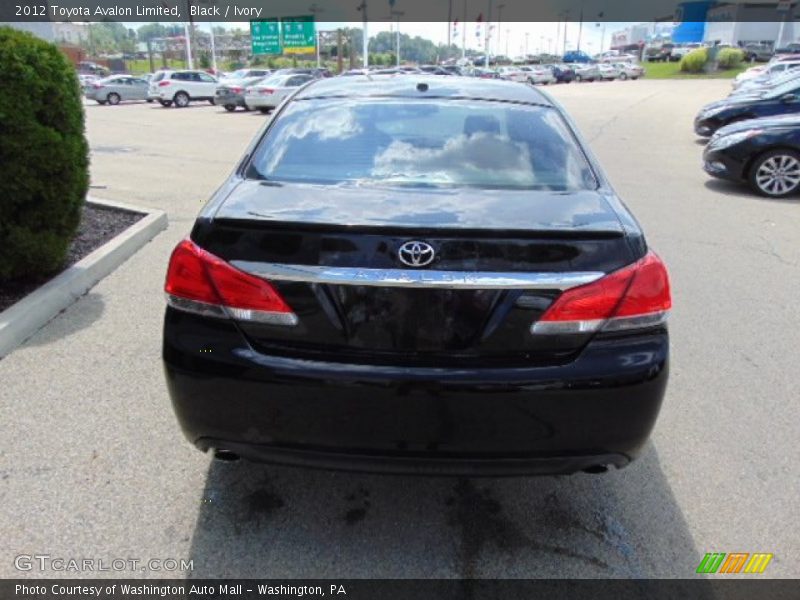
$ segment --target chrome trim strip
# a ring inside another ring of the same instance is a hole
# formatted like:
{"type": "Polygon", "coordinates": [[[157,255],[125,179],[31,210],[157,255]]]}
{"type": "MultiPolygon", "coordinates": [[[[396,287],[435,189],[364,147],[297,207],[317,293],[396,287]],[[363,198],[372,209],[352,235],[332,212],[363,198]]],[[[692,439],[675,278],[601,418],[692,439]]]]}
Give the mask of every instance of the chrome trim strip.
{"type": "Polygon", "coordinates": [[[604,276],[603,272],[490,272],[447,271],[400,269],[380,269],[353,267],[337,267],[265,263],[237,260],[230,263],[238,269],[269,280],[328,284],[391,287],[456,289],[567,289],[592,282],[604,276]]]}

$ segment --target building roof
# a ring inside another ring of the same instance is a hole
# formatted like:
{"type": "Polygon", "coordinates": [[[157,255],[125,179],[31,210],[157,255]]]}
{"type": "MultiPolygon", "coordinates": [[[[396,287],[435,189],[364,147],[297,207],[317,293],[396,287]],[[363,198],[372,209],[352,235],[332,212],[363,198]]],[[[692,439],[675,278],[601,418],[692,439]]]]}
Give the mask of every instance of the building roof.
{"type": "Polygon", "coordinates": [[[417,97],[438,98],[466,98],[552,106],[553,104],[547,96],[532,86],[517,82],[498,80],[451,76],[422,75],[411,73],[394,75],[371,75],[327,78],[318,80],[299,91],[293,99],[303,99],[327,97],[417,97]]]}

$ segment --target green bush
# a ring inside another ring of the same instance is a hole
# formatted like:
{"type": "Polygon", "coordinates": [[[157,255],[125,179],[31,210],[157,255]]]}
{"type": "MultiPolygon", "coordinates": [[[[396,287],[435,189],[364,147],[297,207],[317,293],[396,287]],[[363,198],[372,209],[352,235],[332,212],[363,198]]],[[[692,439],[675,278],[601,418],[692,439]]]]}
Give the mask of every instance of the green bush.
{"type": "Polygon", "coordinates": [[[746,57],[743,51],[737,48],[724,48],[719,51],[718,58],[718,67],[721,69],[730,69],[739,67],[746,57]]]}
{"type": "Polygon", "coordinates": [[[698,48],[688,53],[681,59],[680,66],[681,71],[692,73],[698,73],[702,72],[708,59],[707,48],[698,48]]]}
{"type": "Polygon", "coordinates": [[[84,119],[81,94],[75,70],[64,55],[53,45],[24,32],[0,26],[0,71],[3,83],[0,98],[0,280],[23,276],[33,276],[53,272],[61,267],[80,220],[81,210],[88,187],[88,146],[84,136],[84,119]]]}

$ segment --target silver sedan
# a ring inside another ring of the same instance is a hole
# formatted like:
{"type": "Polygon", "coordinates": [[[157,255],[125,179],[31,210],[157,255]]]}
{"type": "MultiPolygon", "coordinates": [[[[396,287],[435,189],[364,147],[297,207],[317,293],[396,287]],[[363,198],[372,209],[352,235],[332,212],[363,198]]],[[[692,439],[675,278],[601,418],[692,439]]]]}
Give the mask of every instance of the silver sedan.
{"type": "Polygon", "coordinates": [[[248,107],[256,109],[263,113],[267,113],[275,108],[291,93],[298,87],[314,79],[311,75],[303,74],[279,74],[262,80],[256,85],[249,87],[245,90],[244,102],[248,107]]]}
{"type": "Polygon", "coordinates": [[[124,75],[118,75],[105,78],[88,84],[84,89],[84,94],[87,99],[94,100],[101,104],[118,105],[121,101],[138,100],[144,100],[147,98],[148,86],[146,79],[124,75]]]}

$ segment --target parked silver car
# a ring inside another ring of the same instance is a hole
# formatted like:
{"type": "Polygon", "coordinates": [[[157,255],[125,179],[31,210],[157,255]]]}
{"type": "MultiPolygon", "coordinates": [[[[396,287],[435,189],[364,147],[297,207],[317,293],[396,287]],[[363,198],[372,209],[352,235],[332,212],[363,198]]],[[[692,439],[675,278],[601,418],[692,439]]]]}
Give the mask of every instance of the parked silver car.
{"type": "Polygon", "coordinates": [[[575,80],[576,82],[601,80],[601,76],[597,64],[589,63],[572,63],[568,65],[575,71],[575,80]]]}
{"type": "Polygon", "coordinates": [[[615,65],[608,63],[603,63],[598,65],[598,69],[601,80],[615,80],[619,78],[621,72],[615,65]]]}
{"type": "Polygon", "coordinates": [[[246,88],[244,96],[244,103],[250,108],[254,108],[265,114],[274,109],[299,86],[313,80],[313,76],[306,74],[279,74],[263,79],[255,85],[246,88]]]}
{"type": "Polygon", "coordinates": [[[635,80],[643,76],[644,78],[645,70],[641,65],[631,62],[621,62],[613,64],[619,71],[619,79],[623,80],[627,79],[631,79],[635,80]]]}
{"type": "Polygon", "coordinates": [[[142,100],[147,99],[148,83],[145,79],[126,75],[117,75],[98,80],[86,85],[84,89],[84,94],[87,99],[94,100],[101,104],[118,105],[121,101],[142,100]]]}

